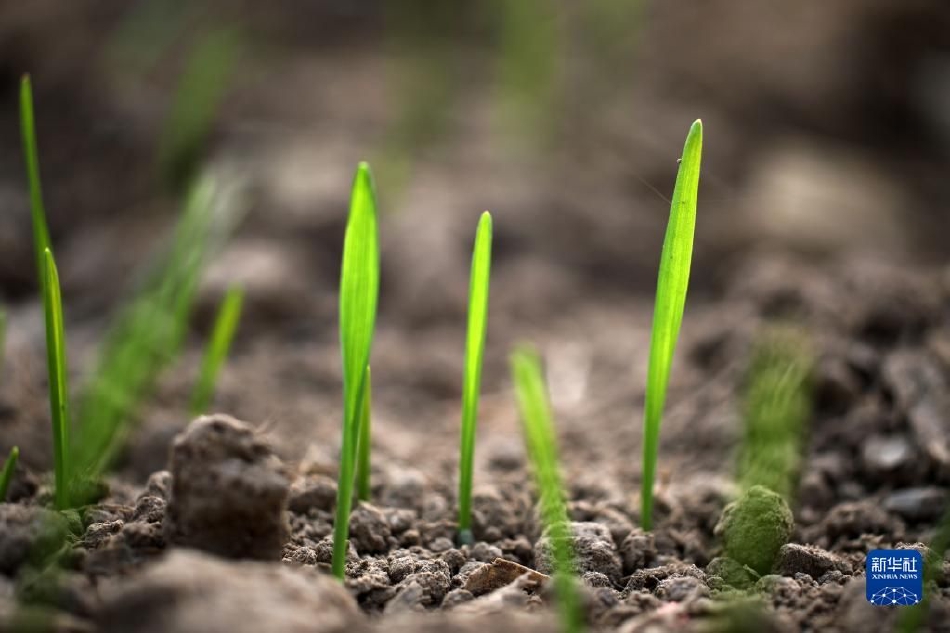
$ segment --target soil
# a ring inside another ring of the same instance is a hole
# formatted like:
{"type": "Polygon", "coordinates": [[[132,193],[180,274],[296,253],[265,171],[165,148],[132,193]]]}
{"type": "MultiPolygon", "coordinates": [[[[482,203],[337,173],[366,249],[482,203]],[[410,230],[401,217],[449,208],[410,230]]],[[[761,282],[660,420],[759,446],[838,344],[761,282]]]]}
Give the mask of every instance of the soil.
{"type": "MultiPolygon", "coordinates": [[[[868,68],[880,62],[925,66],[948,17],[944,4],[920,2],[919,37],[883,54],[882,35],[911,2],[833,2],[819,20],[804,10],[783,14],[780,29],[760,12],[732,14],[736,37],[710,38],[684,58],[675,35],[703,16],[656,3],[632,100],[640,126],[623,107],[599,112],[540,161],[510,151],[490,126],[492,107],[475,85],[464,88],[450,142],[418,153],[407,185],[382,188],[383,295],[373,352],[373,497],[352,510],[347,580],[341,585],[328,576],[342,405],[335,295],[350,169],[388,130],[381,81],[387,59],[379,50],[279,39],[295,21],[278,10],[260,29],[281,67],[283,99],[270,95],[266,65],[254,57],[222,113],[207,163],[247,185],[249,209],[245,224],[207,271],[189,349],[142,411],[101,502],[74,512],[50,511],[50,447],[41,308],[32,282],[29,219],[19,166],[0,161],[0,204],[17,211],[0,215],[0,285],[11,323],[0,385],[0,451],[19,444],[22,460],[0,514],[0,631],[44,629],[90,632],[556,630],[546,541],[539,524],[506,362],[511,345],[529,339],[544,357],[557,424],[587,623],[600,631],[894,631],[899,612],[864,600],[864,558],[872,548],[927,548],[950,501],[950,281],[946,240],[946,146],[922,144],[929,128],[907,124],[921,104],[881,92],[868,68]],[[751,348],[768,329],[790,324],[805,330],[816,357],[813,407],[798,486],[772,567],[740,562],[742,547],[724,543],[722,526],[737,495],[736,458],[742,433],[742,391],[751,348]],[[651,188],[668,191],[683,133],[699,109],[709,130],[693,278],[662,429],[654,530],[639,529],[642,412],[655,269],[668,206],[651,188]],[[456,543],[455,490],[467,278],[472,234],[483,207],[493,210],[496,230],[489,329],[476,450],[474,544],[456,543]],[[247,288],[246,310],[233,353],[220,378],[214,414],[194,420],[185,412],[211,315],[227,286],[237,280],[247,288]],[[62,545],[58,569],[36,570],[30,556],[62,545]],[[843,41],[870,52],[864,61],[836,55],[843,41]],[[867,141],[865,129],[901,129],[901,135],[867,141]],[[770,46],[778,30],[795,40],[770,46]]],[[[44,54],[31,44],[58,32],[25,9],[0,8],[13,60],[33,61],[47,201],[63,279],[73,385],[82,385],[110,309],[123,297],[133,268],[173,218],[174,199],[157,191],[149,173],[162,82],[121,90],[102,71],[79,71],[117,8],[76,0],[71,44],[44,54]]],[[[928,588],[930,631],[950,631],[950,563],[946,558],[928,588]]],[[[13,122],[15,95],[0,93],[2,118],[13,122]]],[[[736,11],[731,2],[715,2],[708,12],[736,11]]],[[[16,139],[2,139],[13,156],[16,139]]]]}

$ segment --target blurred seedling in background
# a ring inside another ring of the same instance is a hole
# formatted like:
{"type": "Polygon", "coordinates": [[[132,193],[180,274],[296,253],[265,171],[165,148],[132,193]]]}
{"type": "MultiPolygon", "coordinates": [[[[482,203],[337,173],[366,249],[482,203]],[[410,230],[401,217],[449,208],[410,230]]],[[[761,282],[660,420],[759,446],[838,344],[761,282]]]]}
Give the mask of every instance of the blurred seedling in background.
{"type": "Polygon", "coordinates": [[[813,356],[809,339],[804,332],[790,327],[773,327],[763,332],[754,346],[745,381],[743,420],[744,433],[738,459],[738,481],[744,490],[754,485],[762,485],[776,492],[791,503],[797,487],[802,457],[812,406],[812,380],[813,356]]]}
{"type": "Polygon", "coordinates": [[[240,320],[244,297],[244,292],[239,286],[229,288],[218,310],[208,345],[203,360],[197,385],[192,397],[191,410],[192,414],[197,415],[207,412],[213,400],[218,374],[226,361],[240,320]]]}
{"type": "Polygon", "coordinates": [[[559,606],[562,628],[565,633],[576,633],[584,629],[580,597],[576,584],[572,537],[558,461],[557,438],[548,394],[537,353],[529,347],[522,347],[513,352],[510,360],[516,395],[522,422],[528,457],[538,491],[541,519],[550,543],[554,584],[559,606]]]}
{"type": "Polygon", "coordinates": [[[652,529],[653,490],[659,441],[659,434],[672,364],[684,310],[689,278],[693,246],[702,148],[703,126],[698,119],[691,126],[685,144],[674,189],[668,226],[661,254],[652,328],[644,410],[643,468],[641,496],[641,522],[644,530],[652,529]]]}
{"type": "Polygon", "coordinates": [[[358,448],[358,456],[356,470],[356,492],[358,500],[365,501],[370,500],[371,492],[371,445],[372,441],[371,416],[372,384],[370,367],[367,366],[364,379],[365,383],[360,409],[358,448]]]}
{"type": "Polygon", "coordinates": [[[10,483],[14,474],[19,457],[19,449],[15,445],[10,451],[3,465],[2,471],[0,471],[0,503],[5,502],[10,483]]]}
{"type": "MultiPolygon", "coordinates": [[[[361,163],[357,169],[353,185],[348,220],[344,238],[339,301],[339,323],[343,371],[344,413],[333,542],[332,569],[335,576],[344,579],[350,513],[354,488],[355,468],[358,456],[362,411],[371,405],[363,400],[368,398],[368,370],[375,324],[380,274],[376,195],[369,164],[361,163]]],[[[368,428],[365,432],[367,439],[371,434],[368,428]]]]}
{"type": "Polygon", "coordinates": [[[459,512],[458,519],[459,541],[464,544],[473,542],[471,515],[475,443],[482,368],[487,328],[492,242],[492,216],[486,211],[481,216],[476,233],[471,266],[468,317],[463,384],[458,496],[459,512]]]}
{"type": "Polygon", "coordinates": [[[30,79],[25,76],[21,83],[21,125],[29,184],[39,284],[45,305],[51,412],[53,423],[56,505],[62,509],[84,503],[94,496],[95,483],[115,457],[142,402],[151,394],[161,370],[178,357],[185,335],[201,272],[211,253],[219,247],[240,217],[237,192],[240,185],[206,173],[192,184],[184,210],[173,235],[170,248],[149,265],[143,282],[131,300],[123,307],[100,348],[97,365],[79,397],[75,428],[71,428],[67,417],[69,394],[66,385],[66,344],[63,332],[62,304],[42,199],[30,79]]]}

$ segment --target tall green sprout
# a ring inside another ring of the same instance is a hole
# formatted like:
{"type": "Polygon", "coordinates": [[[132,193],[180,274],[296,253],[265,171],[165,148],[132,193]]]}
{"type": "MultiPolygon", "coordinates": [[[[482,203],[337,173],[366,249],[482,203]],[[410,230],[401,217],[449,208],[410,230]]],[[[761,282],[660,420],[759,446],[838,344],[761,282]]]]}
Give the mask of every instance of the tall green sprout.
{"type": "Polygon", "coordinates": [[[641,500],[641,524],[646,531],[652,528],[653,488],[656,467],[660,428],[673,357],[684,311],[692,255],[702,148],[702,122],[698,120],[691,125],[685,144],[674,189],[669,221],[661,255],[652,329],[644,414],[643,470],[641,500]]]}
{"type": "Polygon", "coordinates": [[[67,367],[62,304],[58,274],[52,252],[47,248],[44,252],[44,268],[43,299],[45,316],[49,383],[49,393],[55,468],[55,501],[57,508],[64,509],[70,507],[70,471],[67,367]]]}
{"type": "Polygon", "coordinates": [[[533,349],[525,347],[516,350],[511,356],[510,361],[527,448],[540,498],[541,517],[550,540],[554,572],[554,580],[560,608],[563,630],[568,633],[575,633],[583,629],[583,616],[579,596],[573,578],[575,569],[572,539],[559,468],[557,442],[549,400],[538,356],[533,349]]]}
{"type": "Polygon", "coordinates": [[[211,336],[202,364],[198,382],[192,397],[191,410],[195,416],[206,411],[210,405],[213,398],[218,375],[227,358],[235,334],[240,320],[244,296],[243,290],[236,286],[229,288],[218,310],[211,336]]]}
{"type": "Polygon", "coordinates": [[[51,248],[50,238],[43,201],[35,127],[31,81],[29,75],[24,75],[21,80],[20,93],[20,122],[23,148],[29,187],[34,246],[37,273],[40,285],[44,284],[44,254],[46,249],[51,248]]]}
{"type": "Polygon", "coordinates": [[[12,447],[0,473],[0,504],[5,501],[8,489],[19,458],[19,450],[17,446],[12,447]]]}
{"type": "Polygon", "coordinates": [[[465,366],[463,384],[458,497],[459,509],[458,522],[460,543],[472,543],[471,517],[474,453],[481,375],[487,326],[492,238],[492,216],[485,210],[479,221],[476,234],[471,265],[468,322],[465,355],[465,366]]]}
{"type": "Polygon", "coordinates": [[[379,283],[379,247],[375,189],[369,165],[361,162],[354,177],[348,221],[345,234],[341,273],[339,314],[343,376],[344,406],[343,437],[340,460],[332,561],[333,574],[342,579],[345,575],[346,553],[358,447],[361,407],[363,401],[375,323],[379,283]]]}
{"type": "Polygon", "coordinates": [[[358,456],[356,470],[356,482],[357,498],[364,501],[369,500],[371,493],[371,440],[372,436],[371,427],[371,405],[372,393],[371,370],[367,365],[364,380],[364,386],[360,408],[358,451],[358,456]]]}

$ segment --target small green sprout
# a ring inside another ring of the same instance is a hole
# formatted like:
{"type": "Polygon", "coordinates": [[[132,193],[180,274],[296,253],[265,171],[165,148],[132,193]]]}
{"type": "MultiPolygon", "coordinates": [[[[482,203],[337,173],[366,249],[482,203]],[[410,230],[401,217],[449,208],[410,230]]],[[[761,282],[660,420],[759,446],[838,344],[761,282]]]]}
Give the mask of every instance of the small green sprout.
{"type": "Polygon", "coordinates": [[[360,409],[358,456],[356,475],[357,498],[364,501],[369,500],[371,493],[371,480],[370,476],[371,464],[371,402],[372,394],[371,371],[369,366],[367,366],[364,379],[364,387],[360,409]]]}
{"type": "Polygon", "coordinates": [[[236,331],[240,321],[244,295],[243,289],[237,286],[229,288],[219,308],[213,328],[211,338],[203,360],[199,380],[192,398],[191,409],[193,414],[197,415],[205,412],[210,405],[213,398],[218,374],[226,360],[236,331]]]}
{"type": "Polygon", "coordinates": [[[811,374],[813,359],[808,340],[802,332],[788,328],[775,328],[766,332],[756,344],[747,374],[744,402],[744,436],[738,462],[738,480],[744,491],[755,485],[762,485],[776,492],[789,501],[797,486],[803,447],[811,406],[811,374]]]}
{"type": "Polygon", "coordinates": [[[698,120],[692,124],[686,140],[674,189],[669,221],[661,255],[652,329],[644,414],[643,470],[641,500],[641,524],[646,531],[652,528],[653,489],[659,440],[659,433],[674,353],[684,311],[692,256],[702,145],[702,122],[698,120]]]}
{"type": "Polygon", "coordinates": [[[159,163],[161,174],[167,183],[178,189],[192,181],[200,165],[202,151],[211,131],[217,109],[228,87],[240,50],[240,33],[235,27],[221,27],[202,35],[189,58],[188,63],[177,87],[171,112],[164,128],[163,141],[159,153],[159,163]]]}
{"type": "Polygon", "coordinates": [[[555,588],[559,601],[563,630],[568,633],[574,633],[583,630],[583,615],[578,594],[573,578],[575,570],[572,540],[558,462],[557,440],[547,391],[543,377],[539,358],[533,348],[519,348],[511,355],[510,362],[527,448],[540,498],[541,517],[550,539],[552,552],[555,588]]]}
{"type": "Polygon", "coordinates": [[[53,256],[48,247],[44,252],[44,270],[43,297],[45,315],[49,382],[49,393],[55,468],[55,499],[56,507],[62,509],[70,507],[70,475],[68,399],[67,368],[62,304],[58,274],[53,256]]]}
{"type": "Polygon", "coordinates": [[[486,210],[480,218],[477,229],[471,265],[468,321],[462,401],[462,412],[458,502],[459,506],[458,524],[459,530],[459,541],[464,544],[473,542],[474,538],[471,529],[471,518],[474,454],[481,375],[487,326],[492,238],[492,217],[486,210]]]}
{"type": "Polygon", "coordinates": [[[33,102],[30,75],[24,75],[21,80],[20,93],[20,117],[22,140],[30,193],[31,212],[33,228],[34,249],[36,260],[37,272],[40,284],[44,283],[43,273],[44,267],[44,253],[51,245],[43,200],[35,128],[33,102]]]}
{"type": "Polygon", "coordinates": [[[10,452],[7,459],[5,460],[2,471],[0,471],[0,503],[5,501],[8,489],[19,458],[19,450],[17,446],[13,446],[10,452]]]}
{"type": "Polygon", "coordinates": [[[341,579],[345,576],[346,552],[360,429],[361,406],[367,386],[366,381],[375,323],[379,283],[379,248],[375,189],[369,165],[361,162],[354,177],[348,221],[345,233],[340,286],[340,330],[343,371],[344,415],[333,545],[332,568],[334,575],[341,579]]]}

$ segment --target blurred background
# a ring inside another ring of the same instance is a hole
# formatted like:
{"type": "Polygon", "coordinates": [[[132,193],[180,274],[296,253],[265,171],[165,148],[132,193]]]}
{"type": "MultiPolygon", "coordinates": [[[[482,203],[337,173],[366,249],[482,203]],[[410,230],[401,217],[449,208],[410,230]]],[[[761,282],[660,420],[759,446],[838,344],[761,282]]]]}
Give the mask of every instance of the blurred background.
{"type": "MultiPolygon", "coordinates": [[[[200,334],[228,284],[243,283],[249,295],[237,351],[248,373],[224,378],[222,406],[261,420],[294,417],[273,400],[294,384],[339,424],[321,397],[337,399],[336,290],[350,182],[357,160],[372,162],[381,202],[383,266],[379,355],[392,374],[391,410],[413,410],[407,384],[456,406],[470,249],[479,212],[491,209],[496,227],[489,362],[488,389],[504,380],[504,351],[515,338],[542,337],[570,316],[575,339],[647,324],[678,156],[691,121],[703,118],[706,134],[691,298],[712,301],[754,252],[781,250],[832,272],[841,260],[859,256],[894,262],[942,264],[950,253],[950,4],[945,0],[585,0],[360,0],[287,0],[265,3],[242,0],[8,0],[0,4],[0,294],[11,315],[10,346],[42,350],[27,190],[17,123],[17,89],[22,72],[32,73],[47,213],[61,271],[71,343],[78,364],[135,278],[136,265],[159,246],[176,216],[188,181],[209,168],[240,186],[247,211],[243,223],[207,272],[196,327],[200,334]],[[327,351],[317,360],[293,360],[270,372],[285,344],[322,344],[327,351]],[[240,399],[247,380],[278,393],[250,405],[240,399]]],[[[583,366],[589,354],[561,340],[567,367],[583,366]]],[[[639,334],[616,348],[644,358],[639,334]]],[[[30,427],[21,397],[7,415],[30,427]]],[[[43,416],[42,383],[33,386],[36,416],[43,416]]],[[[293,411],[312,410],[313,401],[298,400],[293,411]]]]}

